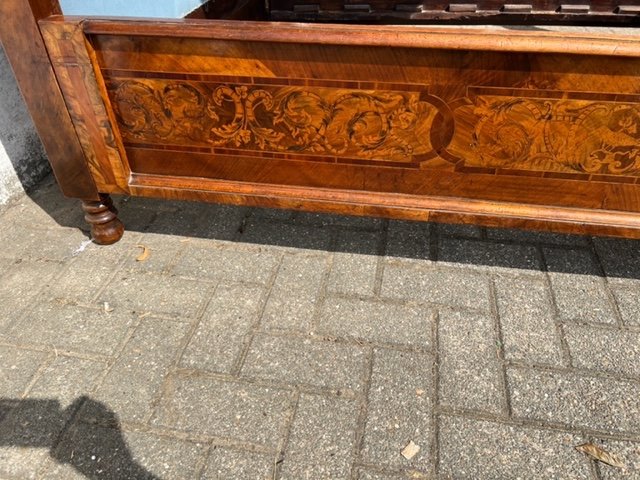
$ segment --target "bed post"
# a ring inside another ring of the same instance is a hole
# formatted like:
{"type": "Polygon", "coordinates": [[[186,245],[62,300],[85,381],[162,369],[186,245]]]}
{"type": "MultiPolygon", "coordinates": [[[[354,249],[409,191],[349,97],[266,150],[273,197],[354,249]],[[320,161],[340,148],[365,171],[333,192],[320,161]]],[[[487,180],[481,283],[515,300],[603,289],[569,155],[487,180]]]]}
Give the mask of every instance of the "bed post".
{"type": "MultiPolygon", "coordinates": [[[[18,84],[46,152],[54,174],[64,195],[83,200],[84,204],[111,204],[107,195],[102,195],[98,192],[85,161],[84,155],[55,76],[38,25],[38,20],[61,12],[58,0],[1,0],[0,5],[0,17],[3,23],[0,33],[0,40],[14,72],[18,84]]],[[[109,210],[113,215],[111,234],[103,239],[94,223],[90,221],[96,243],[112,243],[121,237],[114,239],[113,231],[122,233],[122,225],[115,216],[112,205],[109,210]]]]}

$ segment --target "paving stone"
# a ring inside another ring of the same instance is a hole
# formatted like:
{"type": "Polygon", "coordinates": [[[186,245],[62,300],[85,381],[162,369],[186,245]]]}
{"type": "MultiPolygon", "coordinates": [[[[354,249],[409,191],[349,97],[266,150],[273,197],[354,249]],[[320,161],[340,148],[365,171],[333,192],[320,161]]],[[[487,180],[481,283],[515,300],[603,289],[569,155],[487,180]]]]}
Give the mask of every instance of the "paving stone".
{"type": "Polygon", "coordinates": [[[190,202],[177,202],[173,204],[165,204],[153,222],[146,230],[155,233],[165,235],[171,235],[179,237],[198,237],[219,240],[232,240],[237,236],[246,212],[244,208],[231,206],[190,202]]]}
{"type": "Polygon", "coordinates": [[[640,241],[636,240],[617,239],[609,238],[594,238],[594,243],[603,268],[610,282],[624,284],[637,287],[640,279],[640,256],[636,253],[640,251],[640,241]]]}
{"type": "Polygon", "coordinates": [[[554,233],[549,232],[531,231],[514,229],[492,228],[486,229],[488,239],[503,240],[528,243],[537,243],[576,246],[589,246],[589,237],[578,235],[573,235],[554,233]]]}
{"type": "Polygon", "coordinates": [[[302,394],[300,398],[280,473],[281,480],[298,480],[303,479],[332,480],[349,479],[356,438],[356,420],[360,409],[355,402],[342,399],[302,394]]]}
{"type": "Polygon", "coordinates": [[[517,274],[524,273],[536,273],[542,270],[536,248],[528,245],[485,242],[474,240],[467,240],[451,238],[441,238],[438,247],[438,262],[452,264],[458,266],[472,266],[482,269],[496,270],[505,273],[509,272],[517,274]]]}
{"type": "Polygon", "coordinates": [[[332,241],[332,231],[321,226],[305,225],[297,225],[290,223],[271,221],[267,221],[260,219],[252,219],[247,222],[245,230],[241,238],[243,242],[259,244],[267,246],[282,247],[289,249],[319,250],[323,251],[328,249],[332,241]]]}
{"type": "Polygon", "coordinates": [[[599,462],[598,465],[601,480],[636,480],[640,479],[640,442],[625,441],[606,439],[596,439],[595,444],[607,451],[616,455],[627,468],[623,469],[618,468],[599,462]]]}
{"type": "Polygon", "coordinates": [[[103,362],[75,357],[57,356],[43,371],[29,392],[28,399],[48,399],[55,398],[62,408],[67,408],[73,403],[77,401],[79,396],[92,391],[105,367],[103,362]]]}
{"type": "Polygon", "coordinates": [[[430,257],[430,240],[429,223],[425,222],[415,222],[393,220],[389,222],[387,236],[386,255],[390,257],[407,258],[421,260],[428,260],[430,257]]]}
{"type": "Polygon", "coordinates": [[[562,365],[561,341],[558,330],[555,323],[551,300],[546,283],[542,280],[527,278],[511,278],[497,277],[495,281],[498,310],[504,347],[505,358],[511,360],[518,360],[541,364],[556,365],[562,365]]]}
{"type": "Polygon", "coordinates": [[[358,480],[406,480],[413,479],[415,480],[422,479],[426,480],[430,478],[427,475],[417,471],[412,471],[406,475],[400,474],[386,473],[382,473],[374,471],[362,469],[359,472],[358,480]]]}
{"type": "Polygon", "coordinates": [[[0,320],[0,332],[7,328],[20,317],[23,310],[33,304],[34,300],[38,299],[41,290],[51,288],[53,278],[59,273],[62,268],[60,264],[53,262],[19,261],[8,266],[0,279],[0,320]]]}
{"type": "Polygon", "coordinates": [[[422,348],[432,348],[432,332],[435,319],[435,309],[415,304],[398,304],[372,300],[337,298],[328,297],[324,303],[321,311],[319,324],[316,331],[321,334],[367,341],[371,342],[407,345],[422,348]]]}
{"type": "Polygon", "coordinates": [[[186,247],[189,242],[181,241],[186,239],[173,236],[149,233],[147,233],[134,244],[131,244],[124,254],[124,268],[136,272],[147,272],[162,273],[168,270],[172,263],[176,258],[186,247]],[[143,252],[141,245],[147,248],[148,255],[145,261],[136,261],[143,252]]]}
{"type": "Polygon", "coordinates": [[[42,374],[29,393],[29,399],[23,399],[0,426],[0,478],[13,478],[28,479],[35,478],[48,456],[48,450],[53,447],[64,427],[74,414],[81,401],[80,395],[90,390],[104,367],[103,363],[82,359],[61,356],[56,358],[42,374]]]}
{"type": "Polygon", "coordinates": [[[365,229],[373,230],[380,229],[384,225],[385,220],[381,218],[362,216],[342,215],[296,211],[292,213],[290,221],[295,224],[299,224],[316,225],[326,227],[341,227],[365,229]]]}
{"type": "Polygon", "coordinates": [[[296,384],[303,384],[340,390],[360,391],[363,387],[362,380],[366,367],[366,357],[363,349],[350,345],[342,345],[331,342],[306,339],[263,335],[257,335],[254,340],[246,359],[241,373],[248,377],[268,379],[280,382],[296,384]]]}
{"type": "Polygon", "coordinates": [[[116,197],[113,202],[118,212],[118,218],[124,223],[126,231],[133,232],[146,232],[150,227],[158,216],[163,213],[162,204],[162,200],[142,197],[116,197]]]}
{"type": "Polygon", "coordinates": [[[233,439],[237,441],[259,444],[276,449],[281,439],[286,422],[291,409],[292,396],[289,391],[245,383],[220,380],[203,376],[195,376],[183,377],[177,376],[171,378],[157,409],[152,424],[191,432],[197,434],[233,439]]]}
{"type": "Polygon", "coordinates": [[[368,395],[369,400],[362,453],[364,462],[398,468],[414,467],[425,470],[429,470],[433,460],[430,455],[433,431],[432,418],[432,406],[434,402],[433,359],[431,355],[398,352],[384,349],[375,349],[371,383],[368,395]],[[400,453],[411,440],[421,448],[418,454],[410,460],[405,459],[400,453]]]}
{"type": "Polygon", "coordinates": [[[189,244],[173,269],[174,274],[193,278],[236,282],[267,283],[278,264],[280,258],[277,254],[260,249],[201,248],[196,245],[189,244]]]}
{"type": "Polygon", "coordinates": [[[48,355],[47,353],[28,350],[24,350],[11,347],[0,346],[0,398],[20,398],[29,384],[37,370],[48,355]]]}
{"type": "Polygon", "coordinates": [[[62,273],[45,293],[46,297],[52,299],[62,299],[78,303],[90,304],[108,282],[117,268],[126,249],[130,247],[129,241],[123,244],[118,243],[107,247],[99,247],[95,245],[89,244],[84,251],[78,254],[75,259],[68,263],[62,273]]]}
{"type": "Polygon", "coordinates": [[[230,373],[253,326],[257,321],[262,303],[263,288],[255,286],[221,284],[217,288],[214,296],[183,354],[180,365],[187,368],[195,368],[226,373],[230,373]]]}
{"type": "Polygon", "coordinates": [[[505,402],[502,366],[497,355],[497,343],[494,332],[494,320],[486,315],[455,312],[441,312],[439,319],[439,357],[440,365],[439,376],[440,398],[441,404],[453,407],[480,410],[500,415],[505,409],[505,402]]]}
{"type": "Polygon", "coordinates": [[[414,300],[483,310],[489,310],[489,280],[485,277],[466,271],[427,269],[416,268],[410,265],[388,263],[384,270],[381,296],[386,297],[414,300]]]}
{"type": "Polygon", "coordinates": [[[295,213],[294,211],[287,209],[270,208],[262,207],[255,207],[250,210],[250,218],[257,223],[259,223],[264,220],[273,220],[283,222],[291,220],[295,213]]]}
{"type": "Polygon", "coordinates": [[[609,378],[595,377],[566,372],[540,371],[528,369],[510,368],[507,373],[511,397],[511,404],[514,417],[565,424],[575,427],[583,427],[612,432],[618,431],[640,433],[640,383],[609,378]]]}
{"type": "Polygon", "coordinates": [[[136,315],[123,311],[115,311],[108,313],[103,310],[97,310],[56,302],[45,302],[37,305],[20,321],[15,324],[7,335],[21,343],[30,344],[39,344],[49,347],[53,346],[59,349],[80,352],[107,355],[112,355],[131,327],[137,320],[136,315]]]}
{"type": "Polygon", "coordinates": [[[503,424],[445,415],[440,417],[440,476],[447,479],[504,479],[508,478],[531,479],[591,479],[589,461],[575,450],[573,446],[583,443],[585,439],[573,434],[503,424]]]}
{"type": "Polygon", "coordinates": [[[88,230],[88,226],[84,220],[84,213],[81,207],[81,202],[76,199],[68,199],[63,197],[52,176],[54,184],[42,190],[42,184],[28,195],[24,195],[17,203],[11,205],[2,216],[1,222],[6,225],[13,225],[21,230],[47,230],[53,228],[58,228],[62,225],[68,227],[81,227],[88,230]]]}
{"type": "Polygon", "coordinates": [[[33,230],[10,228],[0,229],[0,244],[3,245],[0,255],[15,260],[49,261],[62,262],[71,258],[77,249],[87,238],[86,234],[78,229],[58,227],[46,230],[33,230]]]}
{"type": "Polygon", "coordinates": [[[349,231],[344,230],[339,232],[331,270],[328,281],[327,291],[336,293],[369,296],[374,294],[377,266],[379,259],[378,253],[380,241],[380,232],[349,231]]]}
{"type": "Polygon", "coordinates": [[[233,205],[213,204],[207,204],[201,203],[201,211],[193,211],[198,218],[194,223],[193,230],[188,234],[204,238],[231,241],[236,239],[240,234],[241,227],[249,211],[246,207],[233,205]]]}
{"type": "Polygon", "coordinates": [[[283,258],[268,299],[262,319],[262,325],[268,329],[284,329],[307,330],[311,327],[316,304],[322,287],[322,283],[328,264],[327,256],[291,255],[286,254],[283,258]]]}
{"type": "Polygon", "coordinates": [[[46,479],[79,480],[87,478],[94,478],[150,480],[161,479],[187,479],[196,478],[199,462],[205,450],[204,445],[171,438],[160,437],[147,432],[123,432],[116,428],[109,428],[80,422],[73,425],[53,454],[52,469],[46,472],[46,479]]]}
{"type": "MultiPolygon", "coordinates": [[[[177,353],[181,341],[188,331],[188,325],[177,322],[145,318],[142,322],[105,378],[95,395],[95,399],[104,403],[116,411],[118,416],[124,421],[143,421],[150,414],[151,404],[167,372],[177,353]]],[[[83,418],[92,419],[96,413],[88,409],[83,412],[83,418]]]]}
{"type": "Polygon", "coordinates": [[[482,228],[478,226],[472,225],[461,224],[457,224],[438,223],[436,226],[439,235],[444,236],[468,237],[473,238],[480,238],[482,234],[482,228]]]}
{"type": "Polygon", "coordinates": [[[637,289],[620,288],[616,286],[612,286],[612,290],[623,322],[628,325],[636,326],[640,326],[640,296],[637,289]]]}
{"type": "Polygon", "coordinates": [[[275,463],[274,454],[257,453],[244,451],[232,450],[219,447],[213,447],[210,453],[206,468],[203,474],[200,478],[203,480],[246,480],[250,479],[261,480],[274,480],[273,471],[275,463]]]}
{"type": "Polygon", "coordinates": [[[566,325],[564,329],[565,335],[571,354],[573,365],[580,368],[586,368],[601,372],[607,372],[615,374],[640,377],[640,332],[595,328],[587,326],[573,325],[566,325]]]}
{"type": "Polygon", "coordinates": [[[194,318],[211,293],[211,285],[204,283],[181,279],[175,276],[128,272],[119,272],[97,299],[100,306],[106,301],[114,311],[121,310],[132,312],[139,314],[151,313],[185,319],[194,318]]]}
{"type": "Polygon", "coordinates": [[[557,307],[561,318],[567,320],[577,320],[601,323],[616,323],[616,318],[612,303],[608,297],[604,280],[598,276],[599,271],[594,260],[588,251],[545,248],[544,253],[549,272],[549,276],[557,307]]]}

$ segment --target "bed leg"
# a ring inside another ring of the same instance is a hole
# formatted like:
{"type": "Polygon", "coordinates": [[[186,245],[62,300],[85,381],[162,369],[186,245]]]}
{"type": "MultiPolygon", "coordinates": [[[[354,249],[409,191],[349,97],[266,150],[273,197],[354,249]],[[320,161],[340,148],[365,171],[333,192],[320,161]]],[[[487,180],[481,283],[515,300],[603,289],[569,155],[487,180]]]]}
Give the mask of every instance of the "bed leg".
{"type": "Polygon", "coordinates": [[[113,204],[109,195],[105,194],[100,194],[100,201],[82,201],[82,207],[85,213],[85,219],[91,226],[91,236],[93,241],[100,245],[109,245],[115,243],[120,240],[124,232],[124,226],[121,221],[117,218],[117,211],[113,204]]]}

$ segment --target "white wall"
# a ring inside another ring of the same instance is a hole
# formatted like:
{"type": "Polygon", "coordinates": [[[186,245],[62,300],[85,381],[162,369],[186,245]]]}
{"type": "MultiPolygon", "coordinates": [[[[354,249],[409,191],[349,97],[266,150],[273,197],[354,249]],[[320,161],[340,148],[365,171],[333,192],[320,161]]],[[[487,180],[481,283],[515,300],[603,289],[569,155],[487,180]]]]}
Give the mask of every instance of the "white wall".
{"type": "Polygon", "coordinates": [[[151,17],[162,18],[181,18],[203,4],[207,0],[59,0],[63,13],[69,15],[95,15],[118,16],[151,17]]]}
{"type": "Polygon", "coordinates": [[[34,185],[39,181],[49,172],[50,168],[38,137],[17,86],[12,72],[2,48],[0,48],[0,205],[4,204],[34,185]]]}

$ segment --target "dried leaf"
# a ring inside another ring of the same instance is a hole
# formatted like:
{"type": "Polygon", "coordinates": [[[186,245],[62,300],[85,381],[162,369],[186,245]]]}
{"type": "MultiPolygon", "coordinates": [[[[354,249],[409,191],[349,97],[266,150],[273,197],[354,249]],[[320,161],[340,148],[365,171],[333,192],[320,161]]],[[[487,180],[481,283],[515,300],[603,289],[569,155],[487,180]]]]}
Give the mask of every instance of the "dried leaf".
{"type": "Polygon", "coordinates": [[[104,302],[103,306],[104,312],[109,313],[113,312],[114,310],[114,308],[110,306],[108,302],[104,302]]]}
{"type": "Polygon", "coordinates": [[[590,443],[586,443],[575,447],[575,449],[585,454],[594,458],[599,461],[618,468],[622,469],[626,468],[618,456],[609,452],[608,452],[594,444],[590,443]]]}
{"type": "Polygon", "coordinates": [[[137,262],[143,262],[147,260],[150,254],[150,250],[147,247],[143,245],[136,245],[137,247],[142,249],[142,252],[136,259],[137,262]]]}
{"type": "Polygon", "coordinates": [[[419,451],[420,450],[420,446],[419,446],[412,441],[410,441],[401,452],[401,454],[405,459],[409,460],[413,458],[419,451]]]}

